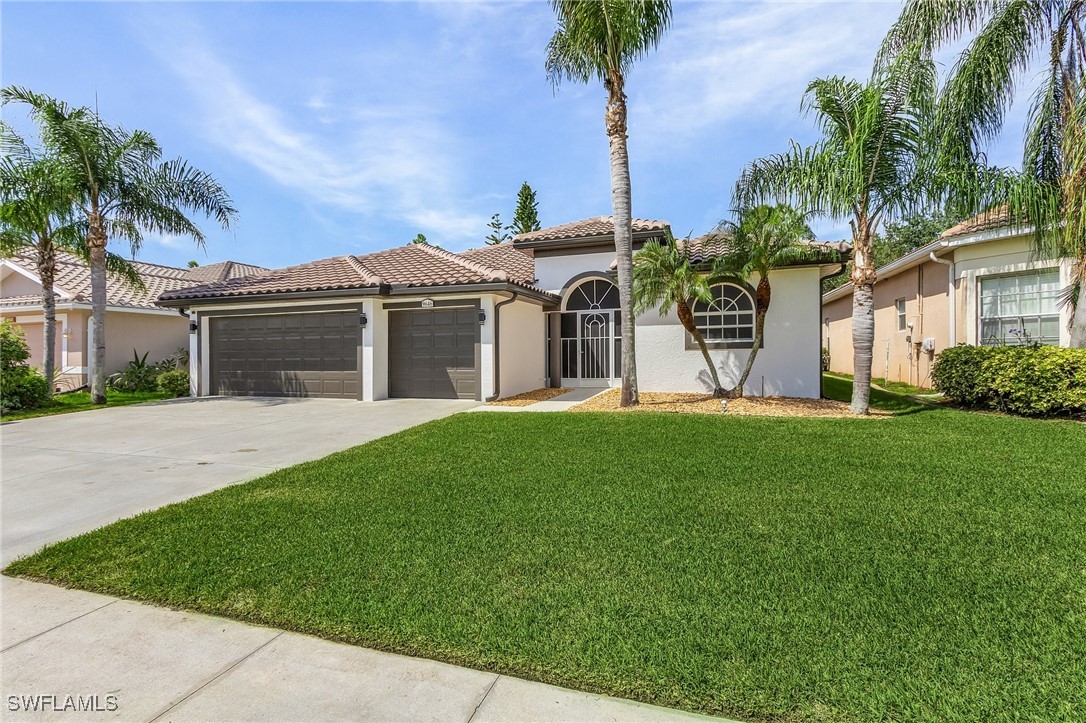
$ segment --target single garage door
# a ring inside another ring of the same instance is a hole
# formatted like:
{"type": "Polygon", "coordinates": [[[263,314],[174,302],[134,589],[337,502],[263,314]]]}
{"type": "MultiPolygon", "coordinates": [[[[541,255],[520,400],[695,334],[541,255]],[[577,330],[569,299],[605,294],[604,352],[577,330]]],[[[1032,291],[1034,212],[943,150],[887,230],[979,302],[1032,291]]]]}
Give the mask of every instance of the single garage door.
{"type": "Polygon", "coordinates": [[[475,307],[389,311],[389,376],[391,397],[477,399],[478,374],[476,366],[476,350],[479,334],[478,313],[475,307]]]}
{"type": "Polygon", "coordinates": [[[212,394],[233,395],[358,398],[361,380],[358,365],[359,325],[357,311],[218,317],[211,318],[210,337],[210,380],[212,394]]]}

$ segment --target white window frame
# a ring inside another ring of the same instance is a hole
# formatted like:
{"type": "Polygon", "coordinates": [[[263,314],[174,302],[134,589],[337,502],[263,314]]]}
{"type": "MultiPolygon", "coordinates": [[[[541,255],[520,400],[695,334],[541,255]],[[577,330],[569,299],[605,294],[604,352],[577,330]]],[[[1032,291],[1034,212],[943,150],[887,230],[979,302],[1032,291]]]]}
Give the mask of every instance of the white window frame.
{"type": "Polygon", "coordinates": [[[895,301],[895,306],[897,321],[897,332],[904,332],[908,330],[907,317],[907,298],[900,298],[895,301]]]}
{"type": "Polygon", "coordinates": [[[992,341],[990,335],[987,339],[984,334],[985,321],[1017,320],[1018,329],[1024,327],[1024,320],[1036,320],[1039,329],[1044,319],[1055,319],[1057,334],[1053,337],[1034,337],[1032,341],[1048,345],[1060,345],[1061,316],[1057,299],[1053,296],[1053,305],[1050,311],[1045,311],[1041,308],[1043,301],[1042,293],[1040,289],[1040,277],[1055,275],[1058,289],[1060,282],[1060,267],[1044,267],[1017,271],[1012,273],[992,274],[977,277],[976,282],[977,301],[976,306],[976,342],[978,346],[1015,345],[1021,342],[1015,337],[1006,337],[992,341]],[[985,315],[985,300],[991,296],[984,293],[985,283],[1010,278],[1019,279],[1030,276],[1038,277],[1038,291],[1032,292],[1037,294],[1037,313],[1021,314],[1021,299],[1023,295],[1021,291],[1015,293],[1019,314],[1001,314],[990,316],[985,315]]]}
{"type": "MultiPolygon", "coordinates": [[[[703,302],[695,302],[692,306],[695,325],[702,334],[709,349],[738,348],[752,348],[755,334],[756,303],[752,291],[736,283],[723,282],[713,285],[714,299],[708,310],[698,308],[703,302]],[[722,290],[725,286],[738,290],[741,298],[745,298],[749,304],[749,309],[741,308],[732,301],[728,309],[721,306],[722,294],[716,290],[722,290]],[[725,323],[709,325],[708,316],[737,316],[741,314],[749,314],[751,320],[749,324],[734,323],[725,323]],[[724,337],[725,330],[746,330],[748,335],[733,337],[724,337]],[[710,338],[707,332],[711,329],[719,329],[721,334],[720,338],[710,338]]],[[[689,342],[686,348],[693,348],[689,342]]]]}

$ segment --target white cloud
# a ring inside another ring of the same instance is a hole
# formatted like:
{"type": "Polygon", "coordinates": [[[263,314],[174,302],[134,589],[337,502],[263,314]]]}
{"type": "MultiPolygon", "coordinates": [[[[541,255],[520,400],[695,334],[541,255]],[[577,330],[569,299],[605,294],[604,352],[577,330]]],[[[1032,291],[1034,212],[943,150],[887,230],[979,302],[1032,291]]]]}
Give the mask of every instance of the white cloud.
{"type": "Polygon", "coordinates": [[[634,90],[644,131],[664,136],[690,136],[727,121],[775,116],[798,117],[801,95],[810,79],[828,74],[867,78],[879,42],[900,11],[897,3],[859,2],[759,2],[682,6],[683,13],[676,13],[676,25],[661,46],[660,53],[636,70],[634,90]]]}
{"type": "Polygon", "coordinates": [[[455,150],[461,145],[434,116],[417,107],[382,106],[379,111],[334,105],[333,90],[327,81],[314,82],[302,104],[313,116],[293,118],[289,110],[260,98],[213,50],[202,43],[197,29],[184,34],[184,47],[156,46],[156,52],[184,82],[196,101],[207,138],[285,187],[303,195],[316,205],[333,206],[363,215],[374,215],[412,225],[436,239],[461,239],[479,234],[487,219],[464,209],[457,190],[458,166],[455,150]],[[328,129],[316,134],[302,129],[315,119],[328,129]]]}
{"type": "Polygon", "coordinates": [[[154,245],[173,250],[195,250],[197,247],[192,237],[172,234],[149,233],[144,235],[142,246],[154,245]]]}

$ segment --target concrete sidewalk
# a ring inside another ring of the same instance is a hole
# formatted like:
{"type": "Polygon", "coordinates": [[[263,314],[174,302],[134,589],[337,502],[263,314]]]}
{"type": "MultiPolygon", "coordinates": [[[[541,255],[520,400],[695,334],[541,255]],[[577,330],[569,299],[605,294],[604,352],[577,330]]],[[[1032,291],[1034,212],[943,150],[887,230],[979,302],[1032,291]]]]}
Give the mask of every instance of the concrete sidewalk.
{"type": "Polygon", "coordinates": [[[608,697],[593,695],[432,661],[391,654],[203,615],[176,611],[17,579],[2,578],[2,689],[6,721],[113,719],[132,721],[448,721],[480,723],[484,721],[683,721],[712,720],[704,717],[608,697]],[[100,713],[46,712],[12,712],[11,703],[32,703],[35,695],[55,695],[61,707],[64,696],[97,696],[98,707],[116,709],[100,713]]]}

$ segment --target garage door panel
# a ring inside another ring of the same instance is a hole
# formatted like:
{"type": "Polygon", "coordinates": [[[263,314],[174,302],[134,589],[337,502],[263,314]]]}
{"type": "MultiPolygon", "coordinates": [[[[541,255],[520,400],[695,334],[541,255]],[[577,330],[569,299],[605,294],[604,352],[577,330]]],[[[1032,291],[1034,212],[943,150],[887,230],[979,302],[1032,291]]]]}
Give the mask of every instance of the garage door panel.
{"type": "Polygon", "coordinates": [[[477,312],[473,307],[462,309],[428,309],[393,311],[389,313],[389,394],[393,397],[446,398],[477,398],[477,373],[475,365],[475,352],[478,334],[477,312]]]}
{"type": "Polygon", "coordinates": [[[233,395],[358,397],[360,378],[357,361],[358,329],[356,311],[303,314],[283,314],[212,318],[211,323],[211,371],[212,393],[233,395]]]}

